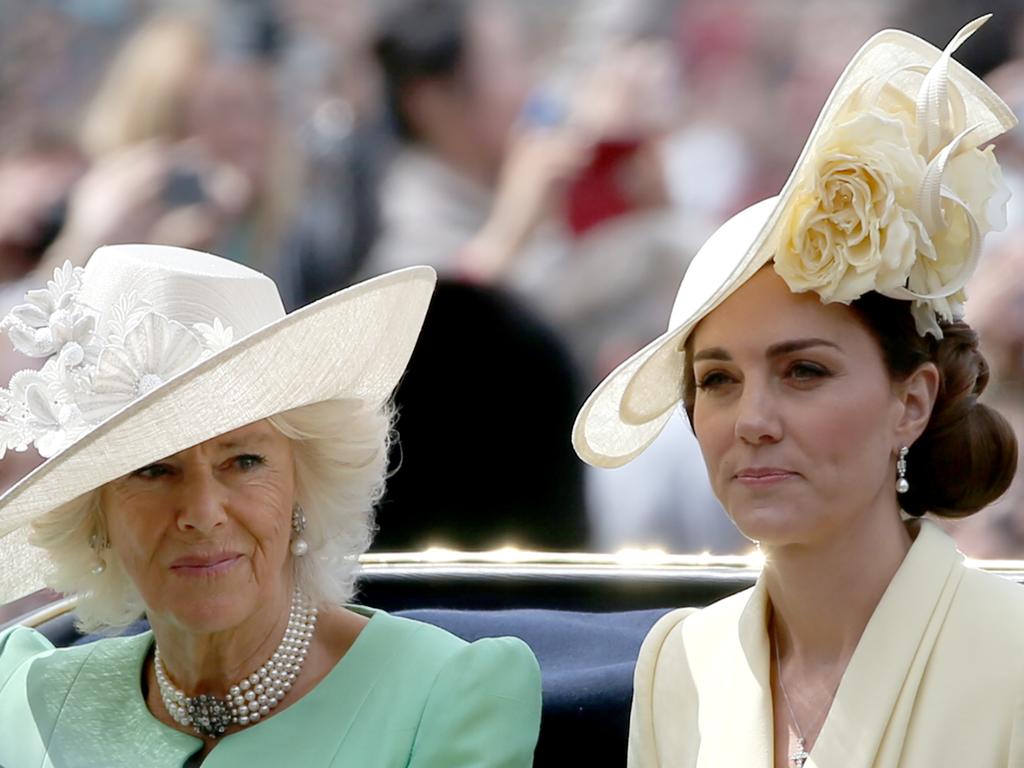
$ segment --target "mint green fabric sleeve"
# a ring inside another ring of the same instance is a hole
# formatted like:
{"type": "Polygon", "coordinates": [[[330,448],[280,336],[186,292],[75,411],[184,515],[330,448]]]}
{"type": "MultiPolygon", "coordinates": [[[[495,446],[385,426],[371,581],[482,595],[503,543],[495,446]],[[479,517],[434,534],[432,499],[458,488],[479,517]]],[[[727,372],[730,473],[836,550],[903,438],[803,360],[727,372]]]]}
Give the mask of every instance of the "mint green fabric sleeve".
{"type": "Polygon", "coordinates": [[[15,768],[19,766],[44,766],[45,745],[55,723],[51,719],[44,719],[38,724],[26,716],[28,695],[25,685],[26,672],[37,658],[52,651],[53,647],[44,636],[29,628],[16,626],[0,632],[0,766],[15,768]]]}
{"type": "Polygon", "coordinates": [[[31,629],[16,625],[0,632],[0,692],[2,690],[20,666],[41,653],[53,650],[53,645],[41,634],[31,629]]]}
{"type": "Polygon", "coordinates": [[[538,735],[541,711],[541,685],[539,667],[531,649],[519,639],[505,637],[479,640],[457,651],[440,670],[429,694],[407,768],[527,768],[533,764],[533,753],[538,735]]]}

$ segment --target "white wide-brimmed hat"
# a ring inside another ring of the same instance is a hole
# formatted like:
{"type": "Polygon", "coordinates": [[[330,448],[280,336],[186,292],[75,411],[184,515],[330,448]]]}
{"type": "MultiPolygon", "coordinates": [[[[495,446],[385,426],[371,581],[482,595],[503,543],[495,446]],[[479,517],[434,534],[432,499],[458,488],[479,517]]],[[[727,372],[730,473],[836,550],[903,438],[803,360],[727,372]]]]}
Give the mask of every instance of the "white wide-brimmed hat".
{"type": "Polygon", "coordinates": [[[816,291],[823,301],[850,302],[871,291],[910,302],[919,333],[941,336],[940,322],[960,317],[964,285],[976,266],[983,235],[1005,225],[1005,205],[1009,196],[990,147],[981,147],[1017,124],[1008,106],[984,83],[950,57],[988,16],[964,26],[943,52],[905,31],[889,30],[877,34],[860,49],[839,78],[780,194],[743,210],[720,227],[695,255],[678,290],[667,332],[628,359],[598,386],[580,410],[572,433],[578,456],[594,466],[618,467],[634,459],[654,440],[683,398],[684,343],[699,322],[770,261],[794,292],[816,291]]]}
{"type": "Polygon", "coordinates": [[[41,571],[27,547],[27,526],[34,518],[131,471],[242,426],[300,406],[347,397],[376,405],[387,400],[404,370],[418,337],[437,277],[430,267],[412,267],[360,283],[286,315],[274,281],[247,267],[206,253],[154,245],[116,245],[98,249],[83,269],[65,264],[44,289],[34,291],[0,323],[18,350],[45,360],[40,370],[20,371],[0,393],[0,454],[34,445],[47,460],[0,498],[0,604],[41,586],[41,571]]]}

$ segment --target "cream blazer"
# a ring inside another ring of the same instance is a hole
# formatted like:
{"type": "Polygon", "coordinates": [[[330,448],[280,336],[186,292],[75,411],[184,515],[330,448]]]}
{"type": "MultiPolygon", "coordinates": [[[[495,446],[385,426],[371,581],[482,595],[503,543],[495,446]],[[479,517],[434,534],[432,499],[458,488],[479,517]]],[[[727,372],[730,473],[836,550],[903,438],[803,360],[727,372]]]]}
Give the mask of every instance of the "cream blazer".
{"type": "MultiPolygon", "coordinates": [[[[912,546],[869,621],[846,670],[805,768],[1024,768],[1024,586],[965,566],[951,539],[935,525],[924,520],[912,546]]],[[[766,589],[760,579],[755,587],[702,609],[681,609],[664,616],[647,635],[637,660],[627,763],[632,768],[773,768],[773,731],[766,589]]]]}

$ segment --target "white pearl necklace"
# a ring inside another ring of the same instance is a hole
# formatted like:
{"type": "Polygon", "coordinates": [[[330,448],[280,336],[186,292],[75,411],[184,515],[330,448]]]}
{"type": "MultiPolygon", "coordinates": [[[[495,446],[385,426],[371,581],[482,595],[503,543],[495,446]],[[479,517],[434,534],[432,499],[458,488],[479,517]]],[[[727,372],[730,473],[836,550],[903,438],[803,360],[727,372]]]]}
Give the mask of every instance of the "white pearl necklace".
{"type": "Polygon", "coordinates": [[[167,676],[161,659],[159,647],[155,648],[154,659],[155,674],[165,709],[178,724],[193,728],[201,737],[218,738],[231,725],[247,726],[258,722],[275,708],[291,688],[302,669],[316,625],[318,611],[296,587],[285,634],[276,651],[260,668],[230,688],[226,697],[203,694],[191,698],[171,683],[167,676]]]}

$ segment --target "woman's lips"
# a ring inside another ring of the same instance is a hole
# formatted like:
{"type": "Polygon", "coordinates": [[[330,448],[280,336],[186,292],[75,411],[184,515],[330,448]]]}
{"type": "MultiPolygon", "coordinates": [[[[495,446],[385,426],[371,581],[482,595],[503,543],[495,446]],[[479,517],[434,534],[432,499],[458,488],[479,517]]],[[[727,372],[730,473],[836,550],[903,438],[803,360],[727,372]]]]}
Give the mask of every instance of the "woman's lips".
{"type": "Polygon", "coordinates": [[[750,487],[765,487],[777,484],[798,477],[797,473],[785,469],[769,467],[755,467],[741,470],[734,475],[734,479],[743,484],[750,487]]]}
{"type": "Polygon", "coordinates": [[[228,571],[241,560],[242,555],[237,553],[225,553],[225,554],[206,557],[198,557],[192,556],[180,558],[172,563],[171,570],[180,575],[211,575],[218,574],[228,571]]]}

